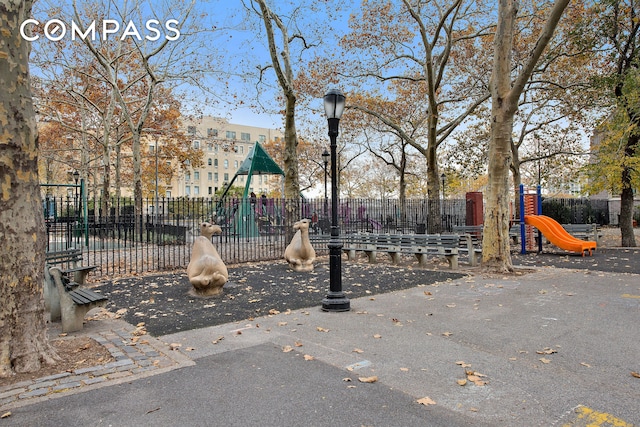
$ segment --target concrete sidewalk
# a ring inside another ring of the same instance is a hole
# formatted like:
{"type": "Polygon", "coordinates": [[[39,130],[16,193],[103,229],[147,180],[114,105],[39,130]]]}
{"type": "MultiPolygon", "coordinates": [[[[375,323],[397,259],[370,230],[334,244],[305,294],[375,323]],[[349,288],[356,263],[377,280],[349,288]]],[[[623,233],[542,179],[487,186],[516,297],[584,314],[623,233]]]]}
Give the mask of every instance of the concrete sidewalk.
{"type": "Polygon", "coordinates": [[[625,426],[640,425],[640,379],[631,374],[640,371],[640,275],[564,269],[548,267],[529,274],[507,277],[482,275],[352,300],[350,313],[324,313],[317,307],[159,337],[151,343],[162,356],[175,362],[162,370],[138,372],[124,378],[34,399],[4,406],[0,412],[12,411],[12,416],[0,420],[0,426],[110,425],[115,426],[204,425],[387,426],[625,426]],[[378,377],[372,384],[358,381],[378,377]]]}

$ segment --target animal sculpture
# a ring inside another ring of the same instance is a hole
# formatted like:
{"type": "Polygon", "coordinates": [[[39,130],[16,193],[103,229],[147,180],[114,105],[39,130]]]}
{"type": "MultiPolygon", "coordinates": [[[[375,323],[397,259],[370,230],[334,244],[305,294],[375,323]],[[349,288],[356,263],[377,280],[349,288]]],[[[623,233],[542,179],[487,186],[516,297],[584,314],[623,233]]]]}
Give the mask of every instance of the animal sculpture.
{"type": "Polygon", "coordinates": [[[302,219],[294,224],[293,228],[297,230],[290,243],[285,250],[284,257],[294,271],[305,272],[313,271],[314,267],[313,263],[316,257],[316,253],[309,240],[309,231],[310,219],[302,219]]]}
{"type": "Polygon", "coordinates": [[[201,231],[201,235],[196,238],[193,244],[192,252],[190,261],[187,267],[187,275],[196,295],[203,296],[210,296],[219,294],[223,291],[223,287],[228,279],[228,271],[225,265],[212,242],[211,239],[214,234],[221,234],[222,230],[218,225],[205,222],[200,225],[201,231]]]}

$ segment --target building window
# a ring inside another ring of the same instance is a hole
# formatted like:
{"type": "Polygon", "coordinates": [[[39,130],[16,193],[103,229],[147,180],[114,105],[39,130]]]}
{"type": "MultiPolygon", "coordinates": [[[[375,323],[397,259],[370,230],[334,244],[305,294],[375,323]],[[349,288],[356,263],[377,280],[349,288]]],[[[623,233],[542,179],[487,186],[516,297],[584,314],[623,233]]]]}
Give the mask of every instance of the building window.
{"type": "Polygon", "coordinates": [[[171,198],[171,192],[170,190],[166,190],[165,193],[166,198],[171,198]]]}
{"type": "Polygon", "coordinates": [[[218,135],[218,131],[217,129],[209,128],[207,130],[207,136],[211,138],[212,137],[217,137],[218,135]]]}
{"type": "Polygon", "coordinates": [[[193,143],[193,148],[195,149],[199,149],[200,147],[200,141],[198,140],[194,140],[193,143]]]}
{"type": "Polygon", "coordinates": [[[194,195],[199,195],[199,186],[194,186],[194,195]]]}
{"type": "Polygon", "coordinates": [[[191,193],[191,189],[190,186],[186,186],[185,189],[185,193],[188,197],[191,193]]]}
{"type": "Polygon", "coordinates": [[[214,151],[213,150],[213,145],[212,143],[208,143],[207,146],[207,150],[210,152],[214,151]]]}
{"type": "Polygon", "coordinates": [[[187,133],[190,135],[195,135],[196,133],[196,126],[188,126],[187,129],[187,133]]]}
{"type": "Polygon", "coordinates": [[[219,176],[217,172],[215,173],[214,174],[214,181],[217,182],[218,182],[219,178],[219,176]]]}
{"type": "Polygon", "coordinates": [[[241,132],[241,140],[244,141],[251,141],[251,138],[250,133],[241,132]]]}
{"type": "Polygon", "coordinates": [[[235,160],[234,163],[234,168],[237,169],[238,169],[238,160],[235,160]]]}
{"type": "Polygon", "coordinates": [[[261,143],[265,143],[266,141],[266,136],[264,135],[259,135],[259,142],[261,143]]]}
{"type": "Polygon", "coordinates": [[[234,131],[226,131],[226,138],[228,139],[235,140],[236,138],[236,132],[234,131]]]}
{"type": "Polygon", "coordinates": [[[210,185],[208,188],[208,195],[212,195],[213,194],[212,191],[213,189],[210,185]]]}
{"type": "Polygon", "coordinates": [[[224,168],[227,169],[228,169],[229,165],[229,163],[228,159],[225,159],[224,162],[224,168]]]}
{"type": "Polygon", "coordinates": [[[229,175],[228,173],[224,173],[224,182],[228,182],[229,180],[229,175]]]}
{"type": "Polygon", "coordinates": [[[218,158],[214,159],[214,166],[217,167],[218,167],[218,159],[216,159],[218,158]]]}
{"type": "Polygon", "coordinates": [[[213,162],[214,161],[210,158],[208,158],[208,162],[207,160],[208,166],[212,166],[213,162]]]}
{"type": "Polygon", "coordinates": [[[240,154],[244,154],[244,145],[240,145],[239,148],[239,152],[240,154]]]}
{"type": "Polygon", "coordinates": [[[194,174],[194,181],[199,181],[200,177],[199,171],[195,171],[194,174]]]}
{"type": "Polygon", "coordinates": [[[213,173],[212,172],[208,172],[208,181],[212,181],[213,177],[213,173]]]}
{"type": "Polygon", "coordinates": [[[185,173],[185,181],[189,181],[191,180],[191,176],[190,173],[186,172],[188,173],[185,173]]]}

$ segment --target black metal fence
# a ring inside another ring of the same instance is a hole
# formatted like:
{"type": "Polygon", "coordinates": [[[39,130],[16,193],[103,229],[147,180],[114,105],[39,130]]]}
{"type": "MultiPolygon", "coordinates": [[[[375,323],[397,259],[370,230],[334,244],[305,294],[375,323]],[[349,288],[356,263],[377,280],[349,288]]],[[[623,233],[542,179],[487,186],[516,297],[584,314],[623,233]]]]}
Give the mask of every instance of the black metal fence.
{"type": "MultiPolygon", "coordinates": [[[[186,268],[189,262],[192,242],[199,235],[200,223],[211,220],[221,226],[223,233],[213,239],[222,259],[229,265],[252,261],[281,259],[287,244],[286,231],[294,225],[288,223],[284,214],[286,201],[282,199],[235,199],[179,198],[147,199],[142,202],[142,214],[135,215],[134,201],[130,199],[111,200],[107,215],[101,211],[102,200],[87,200],[87,214],[68,197],[46,197],[45,216],[49,251],[61,250],[71,247],[83,247],[85,264],[100,266],[95,275],[112,276],[186,268]]],[[[408,200],[402,205],[398,200],[360,199],[340,199],[338,209],[341,235],[361,232],[384,233],[423,233],[434,228],[429,225],[428,200],[408,200]]],[[[563,223],[591,223],[608,224],[608,208],[593,202],[581,203],[555,199],[548,199],[543,202],[543,212],[563,223]]],[[[298,204],[300,211],[295,220],[306,217],[311,220],[310,234],[329,234],[330,201],[323,199],[302,199],[298,204]]],[[[439,203],[442,224],[440,232],[450,232],[454,226],[466,224],[466,200],[448,199],[439,203]]],[[[317,255],[328,254],[328,248],[321,246],[316,248],[317,255]]]]}

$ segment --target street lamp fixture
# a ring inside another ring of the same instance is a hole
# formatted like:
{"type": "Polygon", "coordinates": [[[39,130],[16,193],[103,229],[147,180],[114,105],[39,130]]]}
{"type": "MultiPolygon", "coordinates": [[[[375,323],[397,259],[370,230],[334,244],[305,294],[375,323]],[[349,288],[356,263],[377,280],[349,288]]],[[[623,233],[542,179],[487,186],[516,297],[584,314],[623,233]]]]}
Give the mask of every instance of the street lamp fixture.
{"type": "Polygon", "coordinates": [[[445,173],[442,173],[440,177],[441,179],[442,185],[442,189],[443,199],[445,199],[445,183],[446,177],[445,173]]]}
{"type": "Polygon", "coordinates": [[[337,139],[339,126],[339,122],[345,107],[345,96],[340,90],[331,89],[324,97],[324,107],[328,122],[330,142],[331,176],[331,232],[330,241],[328,245],[330,262],[330,288],[329,292],[322,301],[322,310],[332,312],[341,312],[350,310],[350,302],[342,290],[341,262],[342,250],[342,244],[339,238],[338,209],[337,139]]]}
{"type": "Polygon", "coordinates": [[[324,167],[324,214],[323,216],[325,221],[328,217],[328,202],[327,183],[327,179],[328,169],[327,171],[329,161],[330,153],[325,149],[322,154],[323,161],[324,167]]]}

